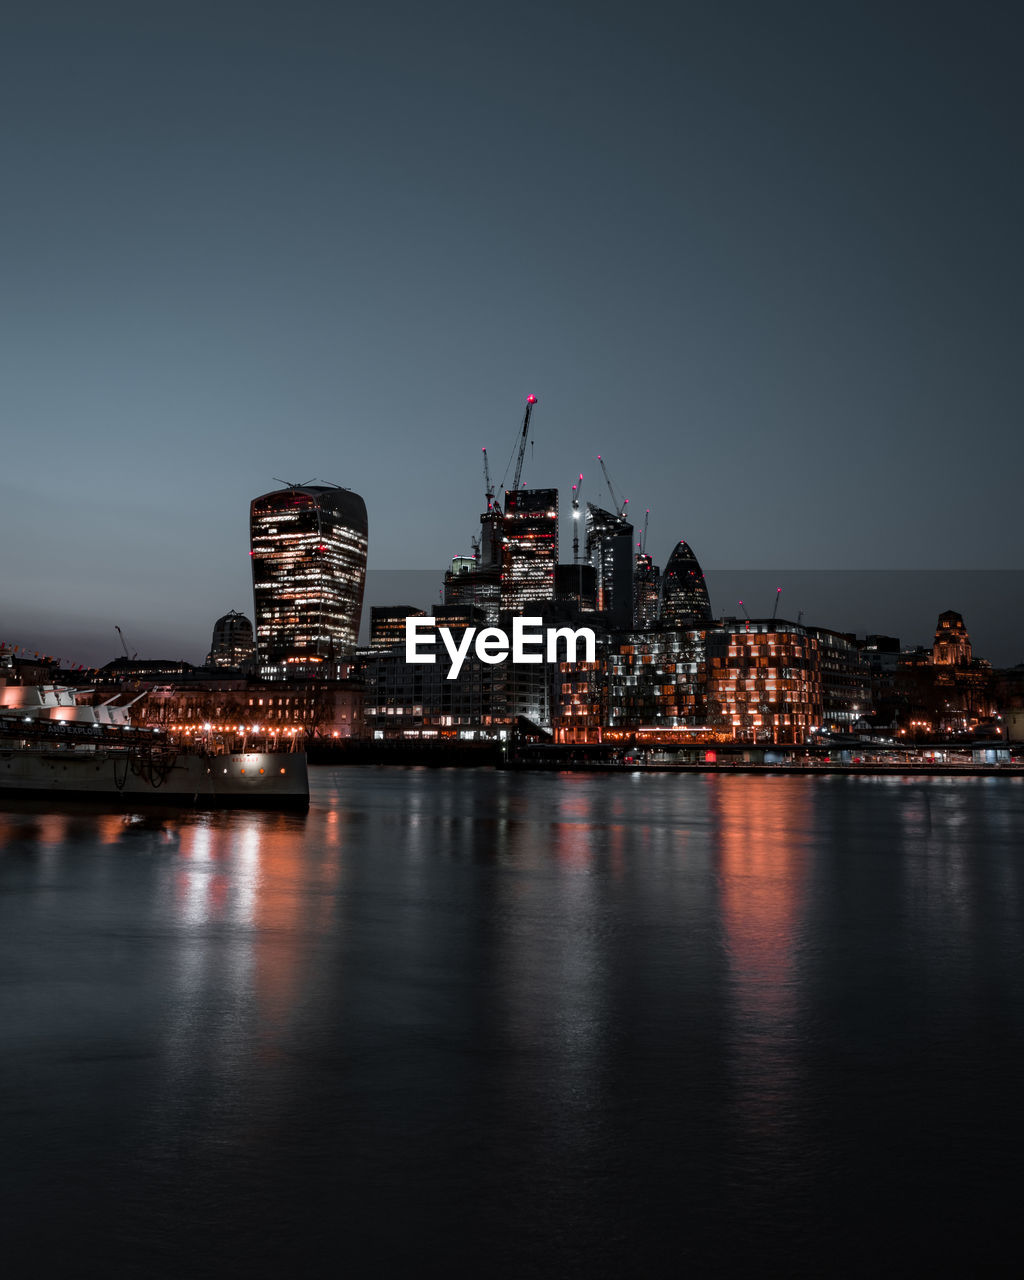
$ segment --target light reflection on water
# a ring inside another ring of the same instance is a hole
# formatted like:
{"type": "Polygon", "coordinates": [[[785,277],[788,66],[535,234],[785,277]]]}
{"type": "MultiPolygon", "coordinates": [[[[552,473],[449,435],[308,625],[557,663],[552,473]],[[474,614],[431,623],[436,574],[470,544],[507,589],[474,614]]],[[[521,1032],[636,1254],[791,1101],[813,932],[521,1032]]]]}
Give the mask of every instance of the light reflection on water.
{"type": "MultiPolygon", "coordinates": [[[[40,1231],[40,1205],[71,1225],[51,1246],[67,1263],[89,1246],[156,1274],[178,1274],[180,1223],[213,1261],[228,1231],[235,1262],[267,1274],[318,1248],[342,1204],[353,1207],[346,1238],[398,1267],[460,1239],[464,1253],[499,1270],[600,1274],[681,1257],[702,1265],[748,1247],[761,1261],[803,1251],[857,1257],[854,1203],[882,1216],[898,1202],[906,1223],[969,1210],[990,1234],[998,1228],[1022,1127],[1015,1078],[1024,1038],[1024,899],[1019,851],[1024,789],[1016,780],[671,776],[512,775],[490,771],[317,770],[309,815],[51,812],[30,803],[0,814],[1,1095],[7,1149],[18,1151],[13,1217],[40,1231]]],[[[955,1245],[937,1227],[931,1238],[944,1258],[955,1245]]]]}

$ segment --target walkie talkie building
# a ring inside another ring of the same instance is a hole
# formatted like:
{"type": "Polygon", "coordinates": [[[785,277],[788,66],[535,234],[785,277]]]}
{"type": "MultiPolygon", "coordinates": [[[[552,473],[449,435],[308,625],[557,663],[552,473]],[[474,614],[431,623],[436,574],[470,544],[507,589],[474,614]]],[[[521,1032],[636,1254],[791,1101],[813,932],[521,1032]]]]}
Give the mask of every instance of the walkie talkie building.
{"type": "Polygon", "coordinates": [[[252,500],[250,517],[251,553],[258,662],[261,675],[315,674],[318,665],[343,659],[355,649],[359,632],[365,581],[368,525],[365,503],[357,493],[336,486],[304,484],[267,493],[252,500]]]}

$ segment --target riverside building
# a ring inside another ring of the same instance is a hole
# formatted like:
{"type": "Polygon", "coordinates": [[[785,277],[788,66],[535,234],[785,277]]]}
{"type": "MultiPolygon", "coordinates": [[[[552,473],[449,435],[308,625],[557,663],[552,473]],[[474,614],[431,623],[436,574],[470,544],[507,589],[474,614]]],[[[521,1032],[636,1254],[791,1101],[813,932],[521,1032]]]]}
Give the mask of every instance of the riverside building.
{"type": "Polygon", "coordinates": [[[707,632],[707,718],[709,727],[718,729],[739,742],[786,744],[803,744],[822,724],[822,691],[819,641],[802,626],[779,619],[741,621],[727,618],[720,627],[707,632]]]}
{"type": "Polygon", "coordinates": [[[630,633],[619,635],[609,647],[607,662],[607,725],[611,728],[680,729],[704,724],[706,711],[705,700],[707,632],[703,629],[630,633]]]}

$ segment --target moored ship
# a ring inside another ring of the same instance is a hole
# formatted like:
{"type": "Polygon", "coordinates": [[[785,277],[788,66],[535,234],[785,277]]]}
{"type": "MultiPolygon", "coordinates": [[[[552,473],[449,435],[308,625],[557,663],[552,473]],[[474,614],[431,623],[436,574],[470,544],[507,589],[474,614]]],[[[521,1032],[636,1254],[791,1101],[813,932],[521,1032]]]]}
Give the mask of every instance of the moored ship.
{"type": "Polygon", "coordinates": [[[273,740],[213,738],[200,743],[180,741],[161,731],[131,725],[130,706],[80,704],[74,690],[53,686],[0,687],[0,796],[75,799],[124,799],[131,802],[198,807],[308,808],[309,794],[306,754],[292,745],[280,750],[273,740]]]}

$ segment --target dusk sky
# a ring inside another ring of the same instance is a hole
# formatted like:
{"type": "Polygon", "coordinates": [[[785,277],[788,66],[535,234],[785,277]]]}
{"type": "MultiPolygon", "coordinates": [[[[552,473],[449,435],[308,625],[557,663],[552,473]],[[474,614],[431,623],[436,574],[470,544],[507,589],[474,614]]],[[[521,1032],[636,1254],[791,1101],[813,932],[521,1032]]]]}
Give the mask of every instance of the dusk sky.
{"type": "MultiPolygon", "coordinates": [[[[90,663],[117,655],[116,622],[143,657],[203,658],[215,617],[234,607],[251,615],[248,501],[285,480],[339,482],[367,500],[371,570],[437,570],[469,546],[482,502],[481,444],[500,478],[516,438],[527,392],[539,396],[524,481],[563,489],[583,470],[585,499],[606,500],[595,455],[602,453],[635,512],[652,509],[648,547],[663,566],[675,539],[686,538],[710,572],[854,569],[1020,569],[1021,385],[1024,195],[1021,8],[1014,5],[773,3],[629,4],[102,3],[6,6],[0,29],[3,160],[0,511],[0,639],[90,663]]],[[[928,639],[939,609],[963,607],[939,588],[907,643],[928,639]]],[[[1022,661],[1014,630],[987,640],[997,661],[1022,661]]]]}

